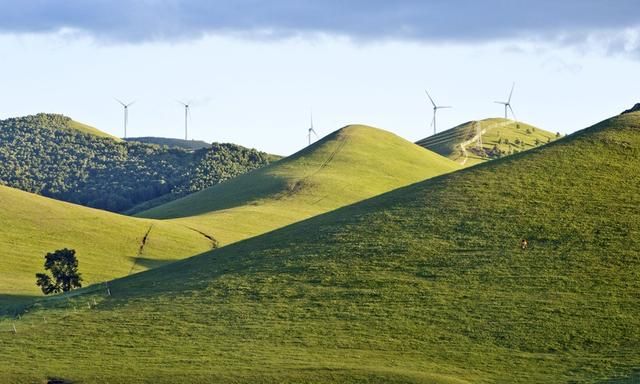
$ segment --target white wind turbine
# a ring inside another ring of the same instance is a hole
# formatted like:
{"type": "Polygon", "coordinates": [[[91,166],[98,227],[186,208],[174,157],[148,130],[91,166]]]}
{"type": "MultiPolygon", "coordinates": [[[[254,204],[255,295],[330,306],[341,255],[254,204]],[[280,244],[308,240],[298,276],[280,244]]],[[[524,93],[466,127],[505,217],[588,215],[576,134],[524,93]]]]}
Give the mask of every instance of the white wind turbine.
{"type": "Polygon", "coordinates": [[[188,140],[188,122],[191,117],[190,110],[190,108],[191,102],[187,102],[179,101],[177,102],[181,104],[184,106],[184,124],[185,140],[188,140]]]}
{"type": "Polygon", "coordinates": [[[318,136],[315,130],[314,131],[313,118],[313,114],[311,111],[310,118],[310,126],[308,129],[308,143],[310,146],[311,142],[312,136],[313,135],[317,138],[318,136]]]}
{"type": "Polygon", "coordinates": [[[124,138],[128,137],[127,136],[128,116],[128,111],[130,106],[136,102],[134,101],[127,103],[126,103],[118,99],[115,100],[122,105],[124,110],[124,138]]]}
{"type": "Polygon", "coordinates": [[[436,127],[436,120],[437,110],[439,109],[452,108],[451,106],[438,106],[434,101],[426,89],[425,88],[425,93],[426,93],[433,107],[433,118],[431,124],[433,126],[434,130],[434,136],[437,132],[436,127]]]}
{"type": "Polygon", "coordinates": [[[517,121],[515,114],[511,105],[511,101],[515,85],[515,81],[512,85],[512,87],[508,97],[507,101],[496,101],[494,102],[500,104],[504,105],[504,109],[505,119],[508,119],[508,111],[511,111],[511,113],[515,121],[516,120],[517,121]]]}

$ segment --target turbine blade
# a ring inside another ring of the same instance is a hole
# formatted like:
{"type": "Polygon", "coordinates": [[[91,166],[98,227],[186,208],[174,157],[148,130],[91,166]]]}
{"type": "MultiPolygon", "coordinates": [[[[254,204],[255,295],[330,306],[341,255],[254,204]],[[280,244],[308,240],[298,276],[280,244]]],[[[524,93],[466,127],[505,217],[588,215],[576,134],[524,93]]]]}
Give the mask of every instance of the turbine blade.
{"type": "Polygon", "coordinates": [[[494,102],[494,103],[503,104],[501,105],[505,105],[509,104],[507,102],[495,101],[494,102]]]}
{"type": "Polygon", "coordinates": [[[517,118],[513,110],[513,109],[509,103],[508,106],[508,107],[511,112],[513,116],[515,121],[517,121],[517,118]]]}
{"type": "Polygon", "coordinates": [[[128,107],[132,105],[138,101],[136,100],[133,101],[126,105],[126,107],[128,107]]]}
{"type": "Polygon", "coordinates": [[[433,106],[434,107],[436,107],[436,105],[434,101],[426,89],[425,88],[425,93],[426,93],[429,99],[433,106]]]}
{"type": "Polygon", "coordinates": [[[116,98],[114,98],[117,102],[121,104],[123,107],[127,105],[126,104],[120,100],[116,98]]]}
{"type": "Polygon", "coordinates": [[[512,86],[509,96],[507,103],[510,103],[511,101],[512,96],[514,89],[515,85],[515,81],[514,83],[513,81],[512,86]]]}
{"type": "Polygon", "coordinates": [[[452,108],[452,106],[438,106],[437,108],[439,109],[448,108],[452,108]]]}

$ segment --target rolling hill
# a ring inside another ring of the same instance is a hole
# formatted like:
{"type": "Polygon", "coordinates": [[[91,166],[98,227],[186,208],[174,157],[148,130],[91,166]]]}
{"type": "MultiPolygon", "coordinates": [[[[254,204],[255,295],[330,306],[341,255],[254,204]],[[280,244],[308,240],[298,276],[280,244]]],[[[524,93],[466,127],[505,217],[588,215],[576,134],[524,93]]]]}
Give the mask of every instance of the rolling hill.
{"type": "Polygon", "coordinates": [[[268,166],[161,206],[139,213],[140,217],[167,219],[196,228],[211,234],[223,245],[257,235],[376,195],[399,187],[458,169],[455,163],[411,143],[389,132],[367,126],[353,125],[338,130],[318,142],[291,156],[268,166]]]}
{"type": "Polygon", "coordinates": [[[457,162],[464,166],[471,166],[489,160],[520,152],[548,143],[557,139],[559,135],[535,127],[528,124],[502,118],[490,118],[484,120],[468,122],[416,142],[419,145],[457,162]],[[481,132],[481,144],[478,140],[478,132],[481,132]]]}
{"type": "Polygon", "coordinates": [[[113,297],[106,297],[101,287],[89,287],[62,301],[56,297],[31,305],[19,319],[5,317],[0,323],[0,377],[9,382],[37,382],[53,376],[81,382],[203,382],[264,383],[272,382],[503,383],[635,383],[640,362],[640,210],[640,113],[629,113],[606,121],[546,146],[398,189],[392,192],[202,255],[112,282],[113,297]],[[529,239],[529,249],[520,250],[520,239],[529,239]]]}
{"type": "Polygon", "coordinates": [[[212,241],[196,231],[176,224],[133,218],[62,202],[6,187],[0,186],[0,222],[2,226],[0,233],[0,252],[2,256],[0,266],[0,306],[13,298],[17,300],[22,299],[21,295],[39,295],[39,289],[35,284],[35,273],[43,270],[44,255],[57,249],[72,248],[78,252],[80,270],[87,285],[136,272],[181,258],[192,256],[212,248],[212,241]]]}
{"type": "Polygon", "coordinates": [[[124,141],[116,139],[62,115],[48,114],[0,120],[0,184],[78,204],[118,212],[126,211],[140,204],[161,198],[165,201],[172,200],[265,165],[274,159],[272,155],[236,145],[215,143],[197,151],[179,148],[124,141]]]}

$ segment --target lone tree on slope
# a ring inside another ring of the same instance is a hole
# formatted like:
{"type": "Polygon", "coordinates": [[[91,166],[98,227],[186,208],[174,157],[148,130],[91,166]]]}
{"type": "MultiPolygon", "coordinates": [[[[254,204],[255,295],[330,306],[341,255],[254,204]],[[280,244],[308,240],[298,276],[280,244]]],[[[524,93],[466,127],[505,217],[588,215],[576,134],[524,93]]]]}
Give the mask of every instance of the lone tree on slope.
{"type": "Polygon", "coordinates": [[[62,292],[66,292],[76,288],[80,288],[82,279],[81,275],[78,271],[78,261],[75,255],[75,250],[65,249],[45,254],[45,261],[44,265],[45,271],[50,271],[51,277],[45,273],[36,273],[36,284],[41,287],[42,291],[45,295],[62,292]]]}

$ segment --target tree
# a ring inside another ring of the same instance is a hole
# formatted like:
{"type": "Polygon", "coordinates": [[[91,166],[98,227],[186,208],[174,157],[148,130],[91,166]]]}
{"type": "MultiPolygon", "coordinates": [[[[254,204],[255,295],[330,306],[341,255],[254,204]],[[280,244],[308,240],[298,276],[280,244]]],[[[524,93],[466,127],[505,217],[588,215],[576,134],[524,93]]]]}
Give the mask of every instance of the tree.
{"type": "Polygon", "coordinates": [[[78,261],[75,254],[75,250],[71,250],[65,248],[45,255],[45,261],[44,265],[45,271],[50,271],[51,277],[45,273],[36,273],[36,285],[40,286],[45,295],[62,292],[66,292],[72,289],[81,287],[82,277],[78,270],[78,261]]]}

